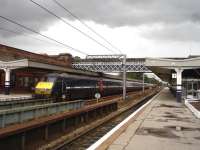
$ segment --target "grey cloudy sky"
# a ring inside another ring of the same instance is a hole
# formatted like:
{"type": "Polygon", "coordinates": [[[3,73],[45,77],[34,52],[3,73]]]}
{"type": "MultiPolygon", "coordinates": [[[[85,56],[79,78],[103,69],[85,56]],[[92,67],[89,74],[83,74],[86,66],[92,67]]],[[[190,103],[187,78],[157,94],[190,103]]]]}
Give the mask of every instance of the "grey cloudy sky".
{"type": "MultiPolygon", "coordinates": [[[[129,56],[130,57],[181,57],[189,55],[189,54],[200,55],[200,9],[199,11],[200,1],[196,0],[57,0],[70,10],[90,26],[129,56]]],[[[28,0],[0,0],[0,15],[14,20],[42,33],[90,54],[107,54],[109,52],[92,41],[88,39],[73,29],[60,22],[59,20],[47,13],[37,6],[32,3],[28,0]]],[[[53,54],[61,52],[69,52],[75,55],[83,56],[64,47],[54,43],[14,25],[0,18],[0,43],[36,52],[53,54]],[[3,30],[6,29],[14,31],[15,33],[3,30]]],[[[106,45],[107,44],[85,28],[81,24],[55,4],[52,0],[34,0],[44,6],[82,30],[99,41],[106,45]]]]}

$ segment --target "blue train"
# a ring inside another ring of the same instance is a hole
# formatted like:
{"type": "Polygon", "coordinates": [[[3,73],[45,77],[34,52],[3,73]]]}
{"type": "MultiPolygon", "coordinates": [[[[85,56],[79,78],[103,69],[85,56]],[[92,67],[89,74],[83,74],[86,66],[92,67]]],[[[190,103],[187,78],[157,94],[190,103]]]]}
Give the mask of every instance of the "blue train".
{"type": "MultiPolygon", "coordinates": [[[[95,93],[100,93],[102,97],[111,95],[120,94],[122,93],[122,89],[123,83],[119,78],[103,77],[104,76],[98,77],[83,75],[78,75],[62,73],[63,74],[53,73],[53,74],[49,74],[45,76],[44,77],[40,82],[38,82],[35,88],[35,96],[40,97],[51,97],[62,98],[67,100],[86,99],[90,99],[94,98],[95,93]]],[[[135,81],[131,80],[127,80],[127,92],[141,90],[143,85],[140,81],[136,80],[135,81]]],[[[145,88],[149,88],[155,85],[145,83],[145,88]]]]}

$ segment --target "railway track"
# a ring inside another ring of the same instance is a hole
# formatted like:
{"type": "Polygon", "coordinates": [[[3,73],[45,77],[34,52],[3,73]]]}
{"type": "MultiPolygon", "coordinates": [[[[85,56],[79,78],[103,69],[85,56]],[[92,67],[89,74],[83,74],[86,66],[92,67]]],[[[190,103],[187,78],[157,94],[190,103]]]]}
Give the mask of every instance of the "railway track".
{"type": "MultiPolygon", "coordinates": [[[[85,105],[91,105],[99,102],[103,102],[108,101],[115,99],[122,100],[122,94],[117,94],[119,95],[114,95],[103,97],[98,100],[98,102],[97,101],[96,99],[88,100],[87,99],[85,105]]],[[[132,92],[128,92],[127,94],[128,98],[130,95],[131,97],[140,95],[140,91],[136,91],[132,92]]],[[[145,93],[148,93],[148,90],[146,90],[145,93]]]]}
{"type": "Polygon", "coordinates": [[[81,136],[67,144],[59,148],[59,150],[82,150],[86,149],[102,137],[113,128],[118,124],[124,120],[126,118],[140,107],[143,105],[156,94],[154,93],[153,95],[146,97],[141,101],[129,109],[124,112],[123,112],[117,116],[107,122],[104,123],[96,128],[81,136]]]}

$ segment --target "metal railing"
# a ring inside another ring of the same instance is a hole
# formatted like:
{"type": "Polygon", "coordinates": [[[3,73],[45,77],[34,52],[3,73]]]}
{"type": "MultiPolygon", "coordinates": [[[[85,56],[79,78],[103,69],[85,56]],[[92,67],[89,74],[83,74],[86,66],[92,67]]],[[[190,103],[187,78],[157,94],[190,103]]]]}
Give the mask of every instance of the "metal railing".
{"type": "Polygon", "coordinates": [[[34,99],[32,100],[23,100],[7,101],[0,101],[0,111],[2,110],[9,109],[13,109],[21,107],[24,107],[37,105],[48,104],[52,102],[54,100],[52,99],[34,99]]]}
{"type": "Polygon", "coordinates": [[[198,90],[193,89],[189,90],[186,90],[185,94],[186,92],[185,97],[186,98],[190,98],[188,97],[195,99],[200,99],[200,91],[198,90]]]}
{"type": "Polygon", "coordinates": [[[14,109],[0,111],[0,128],[6,127],[8,125],[25,122],[26,121],[34,119],[41,117],[52,115],[63,112],[74,110],[78,109],[84,106],[84,102],[86,101],[78,100],[80,101],[66,102],[54,103],[50,104],[40,105],[35,106],[25,107],[14,109]]]}

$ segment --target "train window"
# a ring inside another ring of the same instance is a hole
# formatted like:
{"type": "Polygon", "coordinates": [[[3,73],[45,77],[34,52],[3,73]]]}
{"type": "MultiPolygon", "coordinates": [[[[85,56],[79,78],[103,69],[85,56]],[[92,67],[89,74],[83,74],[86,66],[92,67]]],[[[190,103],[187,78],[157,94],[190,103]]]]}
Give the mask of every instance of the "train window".
{"type": "Polygon", "coordinates": [[[47,80],[47,82],[54,82],[56,79],[56,77],[48,77],[47,80]]]}
{"type": "Polygon", "coordinates": [[[46,82],[54,82],[56,79],[56,77],[46,77],[46,76],[42,78],[41,81],[46,82]]]}

